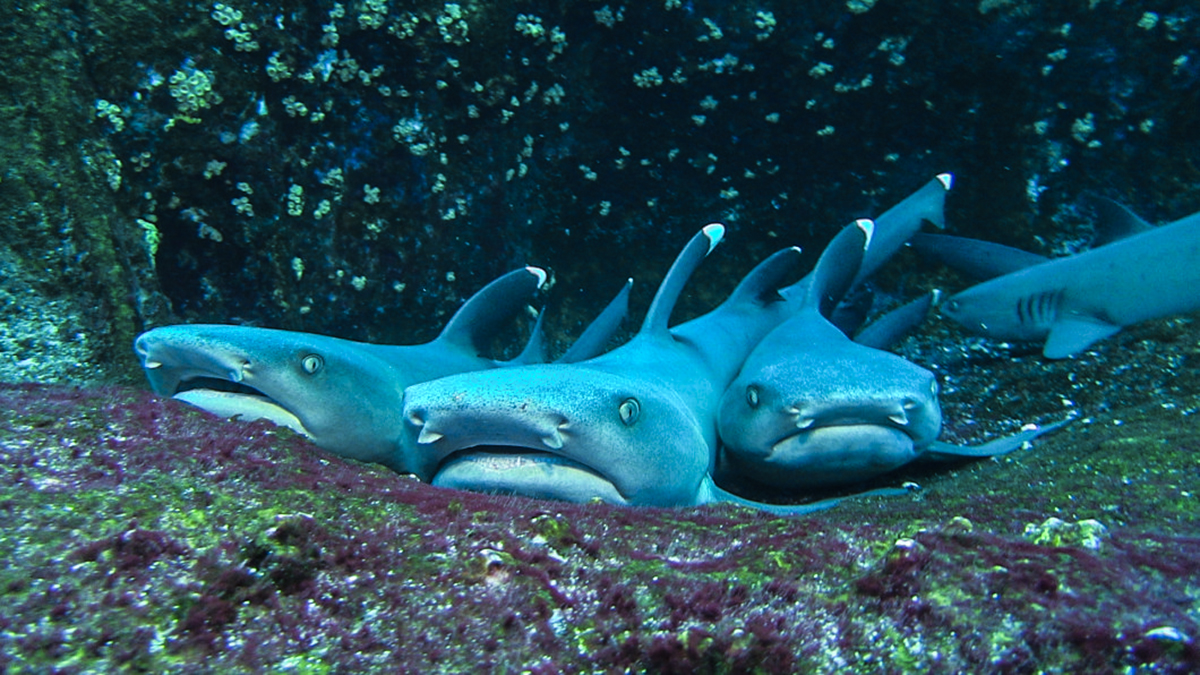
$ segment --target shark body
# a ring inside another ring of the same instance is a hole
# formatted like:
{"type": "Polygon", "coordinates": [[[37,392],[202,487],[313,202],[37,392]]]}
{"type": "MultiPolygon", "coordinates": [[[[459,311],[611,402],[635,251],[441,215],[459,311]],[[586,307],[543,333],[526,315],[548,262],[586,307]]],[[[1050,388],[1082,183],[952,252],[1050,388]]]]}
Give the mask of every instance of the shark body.
{"type": "MultiPolygon", "coordinates": [[[[240,326],[203,324],[160,327],[139,335],[134,346],[154,392],[184,401],[223,417],[237,416],[245,420],[265,418],[300,432],[328,451],[356,460],[380,463],[400,472],[417,473],[426,464],[404,440],[402,414],[404,388],[411,384],[467,371],[493,368],[505,364],[480,354],[493,335],[525,308],[531,296],[543,283],[547,275],[540,268],[528,267],[504,274],[466,301],[435,340],[424,344],[398,346],[369,344],[309,333],[240,326]]],[[[568,360],[588,358],[601,350],[624,316],[629,284],[564,357],[568,360]]],[[[529,349],[514,361],[537,360],[540,333],[536,328],[529,349]]]]}
{"type": "Polygon", "coordinates": [[[708,225],[686,245],[660,286],[640,331],[626,344],[596,358],[575,364],[547,364],[447,377],[407,388],[404,414],[418,445],[428,448],[438,461],[434,485],[580,501],[596,498],[615,503],[656,506],[688,506],[716,500],[710,473],[716,438],[712,415],[724,385],[732,378],[741,359],[787,308],[776,292],[799,265],[799,249],[785,249],[758,265],[720,307],[671,331],[668,319],[687,278],[724,235],[723,225],[708,225]]]}
{"type": "MultiPolygon", "coordinates": [[[[1045,341],[1042,353],[1048,358],[1066,358],[1128,326],[1142,321],[1200,309],[1200,212],[1155,228],[1114,202],[1096,199],[1097,228],[1108,243],[1070,257],[1046,260],[1017,250],[1006,265],[992,265],[981,273],[985,275],[1008,268],[1012,270],[953,295],[943,306],[941,312],[975,333],[1001,340],[1045,341]]],[[[978,250],[966,240],[926,240],[926,246],[970,269],[972,254],[978,250]]],[[[1005,247],[976,242],[1002,253],[1005,247]]]]}

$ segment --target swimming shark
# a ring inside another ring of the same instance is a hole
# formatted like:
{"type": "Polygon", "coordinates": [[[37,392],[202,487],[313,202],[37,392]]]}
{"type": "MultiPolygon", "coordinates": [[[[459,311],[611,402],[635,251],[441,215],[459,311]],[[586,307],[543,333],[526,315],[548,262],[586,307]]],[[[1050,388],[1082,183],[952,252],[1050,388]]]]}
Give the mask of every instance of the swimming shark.
{"type": "MultiPolygon", "coordinates": [[[[1024,265],[1018,257],[984,271],[984,275],[1008,268],[1013,270],[950,296],[940,311],[972,332],[1000,340],[1044,341],[1043,356],[1054,359],[1068,357],[1138,321],[1200,310],[1200,212],[1155,228],[1128,210],[1107,199],[1093,198],[1102,245],[1069,257],[1045,260],[1024,252],[1024,265]]],[[[973,248],[960,240],[951,248],[936,239],[924,242],[946,256],[966,260],[973,248]]]]}
{"type": "MultiPolygon", "coordinates": [[[[797,513],[828,507],[829,503],[778,508],[743,499],[718,488],[711,478],[716,446],[716,410],[720,396],[755,343],[803,304],[809,278],[776,292],[784,272],[795,265],[796,248],[780,251],[753,270],[723,304],[708,314],[668,330],[669,312],[691,271],[724,233],[716,224],[704,229],[685,249],[661,285],[641,330],[629,343],[602,356],[567,367],[537,366],[453,376],[409,387],[405,395],[405,416],[418,445],[426,446],[436,461],[434,485],[580,501],[596,498],[615,503],[672,507],[728,500],[781,513],[797,513]]],[[[888,224],[876,238],[884,244],[854,258],[864,260],[859,272],[877,269],[926,219],[941,225],[944,196],[952,180],[944,173],[879,217],[888,224]]]]}
{"type": "MultiPolygon", "coordinates": [[[[368,462],[377,462],[403,473],[415,473],[427,463],[415,456],[416,448],[403,443],[402,396],[407,385],[456,373],[510,364],[480,355],[497,332],[525,308],[532,294],[543,285],[547,275],[541,268],[525,267],[499,277],[466,301],[435,340],[419,345],[376,345],[308,333],[243,326],[203,324],[166,326],[144,332],[133,345],[153,390],[225,417],[236,416],[246,421],[263,418],[298,431],[323,448],[341,456],[368,462]]],[[[626,314],[629,282],[561,359],[565,362],[589,358],[602,351],[626,314]]],[[[511,363],[540,360],[540,320],[525,351],[511,363]]]]}

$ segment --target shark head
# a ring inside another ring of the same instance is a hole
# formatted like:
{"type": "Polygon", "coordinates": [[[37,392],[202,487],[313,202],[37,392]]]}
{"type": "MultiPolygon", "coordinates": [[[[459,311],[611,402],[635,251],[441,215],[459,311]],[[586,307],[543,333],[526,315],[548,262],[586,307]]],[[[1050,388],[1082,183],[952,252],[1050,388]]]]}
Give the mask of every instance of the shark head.
{"type": "Polygon", "coordinates": [[[225,417],[237,416],[246,420],[267,419],[296,430],[326,449],[356,459],[394,464],[400,430],[403,382],[390,364],[380,359],[368,345],[319,335],[251,327],[201,324],[161,327],[144,333],[135,341],[135,349],[155,393],[173,397],[225,417]]]}
{"type": "Polygon", "coordinates": [[[782,359],[735,382],[723,396],[718,423],[729,467],[767,484],[785,487],[824,487],[852,483],[885,472],[909,462],[937,437],[942,423],[934,374],[894,354],[858,345],[843,338],[838,348],[821,353],[797,353],[794,359],[782,359]]]}
{"type": "Polygon", "coordinates": [[[1012,340],[1039,340],[1044,338],[1058,320],[1064,293],[1059,289],[1046,289],[1020,283],[1023,272],[1017,272],[1010,275],[983,282],[951,296],[941,307],[941,312],[971,332],[999,339],[1012,340]]]}
{"type": "Polygon", "coordinates": [[[410,386],[405,393],[404,418],[413,443],[432,462],[433,484],[446,487],[583,502],[597,498],[610,503],[667,506],[693,503],[709,467],[709,455],[695,449],[707,447],[707,440],[686,403],[670,387],[584,365],[546,364],[463,374],[410,386]]]}

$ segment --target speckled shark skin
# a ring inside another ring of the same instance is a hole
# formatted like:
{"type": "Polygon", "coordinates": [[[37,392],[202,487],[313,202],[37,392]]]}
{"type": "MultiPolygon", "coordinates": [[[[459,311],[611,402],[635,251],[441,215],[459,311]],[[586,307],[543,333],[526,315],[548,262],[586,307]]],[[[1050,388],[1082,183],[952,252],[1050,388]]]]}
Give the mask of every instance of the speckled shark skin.
{"type": "MultiPolygon", "coordinates": [[[[136,338],[135,347],[154,392],[184,401],[223,417],[264,418],[289,427],[311,438],[318,446],[345,457],[382,464],[401,472],[417,472],[422,464],[407,445],[401,417],[403,390],[410,384],[462,372],[492,368],[508,364],[480,355],[481,349],[493,335],[525,309],[532,294],[545,282],[545,271],[528,266],[498,278],[467,301],[435,340],[424,344],[402,346],[374,345],[307,333],[230,325],[179,325],[153,329],[136,338]]],[[[625,315],[628,284],[564,357],[564,361],[587,358],[601,351],[625,315]]],[[[515,362],[538,359],[539,331],[535,329],[531,345],[515,362]]]]}

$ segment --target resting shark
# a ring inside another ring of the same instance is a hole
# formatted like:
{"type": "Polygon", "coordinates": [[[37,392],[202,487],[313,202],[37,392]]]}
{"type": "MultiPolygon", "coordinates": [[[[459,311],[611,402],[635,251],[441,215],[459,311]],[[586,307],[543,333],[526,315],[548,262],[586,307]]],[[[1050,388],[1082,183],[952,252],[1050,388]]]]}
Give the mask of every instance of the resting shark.
{"type": "MultiPolygon", "coordinates": [[[[369,344],[308,333],[230,325],[180,325],[157,328],[138,336],[134,347],[154,391],[192,404],[223,417],[238,416],[245,420],[265,418],[304,434],[324,449],[352,459],[380,463],[400,472],[416,472],[427,463],[415,456],[416,447],[404,444],[402,413],[403,390],[410,384],[455,373],[497,367],[505,363],[479,355],[497,331],[525,309],[531,295],[544,284],[546,273],[538,267],[526,267],[499,277],[466,301],[435,340],[424,344],[399,346],[369,344]]],[[[563,357],[563,361],[584,360],[602,351],[625,315],[629,283],[563,357]]],[[[536,327],[530,345],[514,363],[539,359],[540,330],[536,327]]]]}
{"type": "MultiPolygon", "coordinates": [[[[1156,228],[1116,203],[1094,197],[1101,240],[1103,245],[1070,257],[1048,260],[1023,252],[1004,263],[984,271],[985,275],[1008,267],[1013,270],[950,296],[941,311],[971,331],[994,339],[1044,341],[1043,354],[1052,359],[1068,357],[1136,322],[1200,309],[1200,212],[1156,228]]],[[[944,240],[925,240],[926,246],[937,249],[942,256],[966,260],[973,248],[961,239],[949,248],[944,240]]]]}
{"type": "MultiPolygon", "coordinates": [[[[670,311],[687,277],[724,231],[715,224],[702,231],[685,250],[665,278],[637,336],[627,344],[600,357],[568,367],[549,365],[460,375],[412,386],[405,393],[405,416],[419,445],[428,447],[437,461],[434,485],[580,501],[597,498],[616,503],[659,506],[695,505],[716,501],[732,501],[782,513],[799,513],[826,507],[832,503],[786,507],[757,504],[718,489],[711,477],[716,447],[716,411],[721,393],[734,377],[745,355],[767,332],[797,310],[806,295],[807,277],[781,293],[775,291],[786,270],[794,266],[795,248],[778,252],[750,273],[727,301],[707,315],[667,330],[670,311]]],[[[926,219],[941,224],[943,199],[951,178],[944,173],[880,217],[883,245],[863,255],[863,269],[870,271],[882,264],[926,219]]]]}
{"type": "MultiPolygon", "coordinates": [[[[718,420],[724,473],[746,476],[762,484],[791,491],[836,487],[856,483],[909,463],[937,438],[942,424],[936,377],[929,371],[897,355],[852,340],[822,315],[820,297],[829,277],[814,280],[811,299],[804,310],[771,332],[754,350],[723,397],[718,420]]],[[[921,321],[930,306],[932,294],[898,310],[908,318],[909,328],[921,321]]]]}
{"type": "MultiPolygon", "coordinates": [[[[883,316],[851,339],[826,317],[844,292],[845,272],[820,274],[820,268],[814,274],[805,308],[764,338],[747,359],[735,381],[724,394],[718,418],[719,433],[722,444],[721,475],[747,477],[763,485],[790,492],[841,487],[876,477],[920,458],[943,460],[984,457],[1008,453],[1062,424],[1030,429],[976,447],[964,447],[936,441],[943,423],[934,373],[885,350],[922,322],[937,298],[936,291],[883,316]]],[[[857,269],[857,260],[842,261],[845,268],[857,269]]]]}
{"type": "Polygon", "coordinates": [[[408,387],[405,393],[404,416],[416,441],[439,461],[434,485],[580,501],[598,498],[611,503],[658,506],[696,505],[720,499],[710,475],[716,438],[713,414],[720,394],[741,359],[786,308],[776,292],[799,265],[799,249],[780,250],[754,269],[725,302],[708,314],[670,331],[667,322],[687,279],[724,235],[724,226],[712,223],[701,230],[685,247],[662,282],[639,331],[628,343],[596,358],[574,364],[546,364],[448,377],[408,387]]]}

